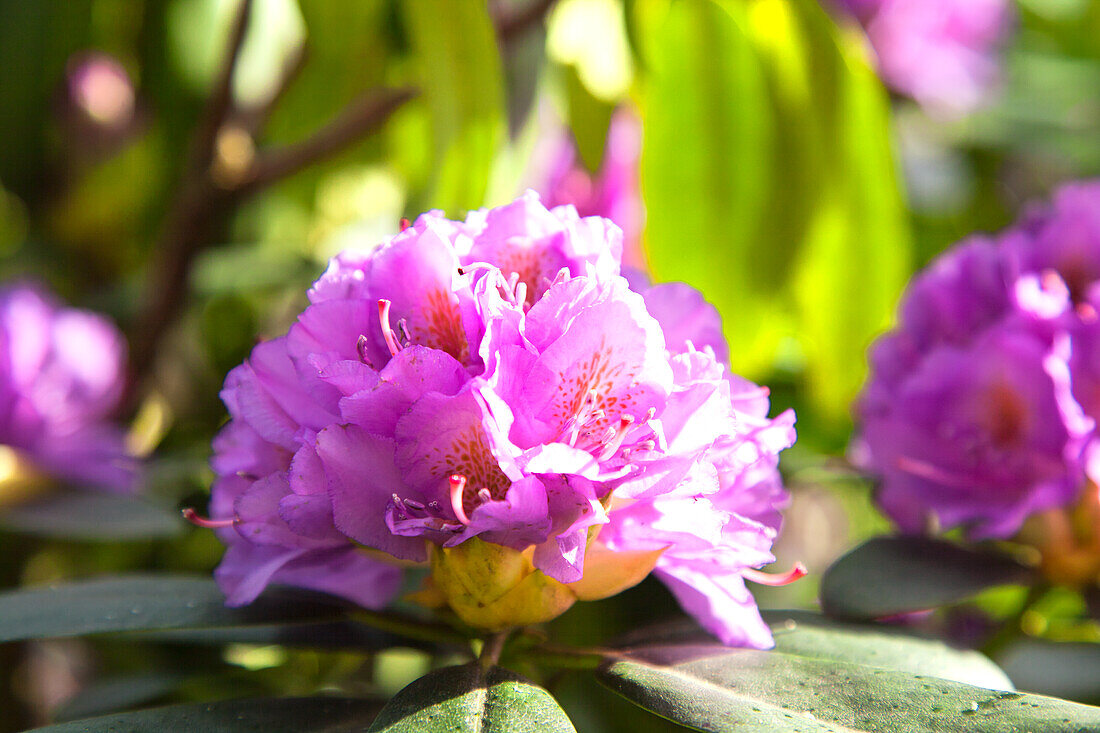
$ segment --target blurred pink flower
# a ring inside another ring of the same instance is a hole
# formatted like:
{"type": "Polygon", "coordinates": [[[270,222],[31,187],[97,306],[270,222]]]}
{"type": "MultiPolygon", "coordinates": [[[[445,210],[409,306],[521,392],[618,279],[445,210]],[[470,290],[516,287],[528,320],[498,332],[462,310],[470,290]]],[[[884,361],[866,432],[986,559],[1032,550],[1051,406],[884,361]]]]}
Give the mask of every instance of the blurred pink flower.
{"type": "Polygon", "coordinates": [[[642,123],[630,109],[622,108],[612,116],[600,171],[595,176],[585,169],[571,136],[566,131],[536,154],[536,168],[531,184],[540,193],[548,208],[572,203],[581,216],[600,216],[610,219],[623,230],[623,252],[622,263],[625,268],[644,270],[646,263],[641,241],[645,220],[645,211],[640,192],[639,172],[642,138],[642,123]]]}
{"type": "Polygon", "coordinates": [[[125,449],[124,433],[108,420],[120,400],[124,384],[126,352],[125,340],[112,323],[98,314],[65,307],[40,288],[25,283],[0,287],[0,444],[16,449],[39,470],[52,476],[112,491],[133,491],[137,466],[125,449]]]}
{"type": "Polygon", "coordinates": [[[877,57],[879,70],[885,82],[900,93],[910,96],[928,108],[938,112],[956,114],[974,109],[984,101],[1000,76],[998,51],[1011,29],[1013,13],[1010,0],[835,0],[854,15],[864,27],[877,57]]]}

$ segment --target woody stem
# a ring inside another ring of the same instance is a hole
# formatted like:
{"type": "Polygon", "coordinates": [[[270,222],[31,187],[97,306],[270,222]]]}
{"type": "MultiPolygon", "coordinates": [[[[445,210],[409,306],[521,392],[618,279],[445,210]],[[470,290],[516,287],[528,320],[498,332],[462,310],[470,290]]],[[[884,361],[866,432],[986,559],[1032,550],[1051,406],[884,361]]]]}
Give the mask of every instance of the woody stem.
{"type": "Polygon", "coordinates": [[[490,636],[485,639],[479,658],[479,662],[482,669],[487,670],[498,664],[506,641],[510,635],[510,631],[504,631],[490,636]]]}

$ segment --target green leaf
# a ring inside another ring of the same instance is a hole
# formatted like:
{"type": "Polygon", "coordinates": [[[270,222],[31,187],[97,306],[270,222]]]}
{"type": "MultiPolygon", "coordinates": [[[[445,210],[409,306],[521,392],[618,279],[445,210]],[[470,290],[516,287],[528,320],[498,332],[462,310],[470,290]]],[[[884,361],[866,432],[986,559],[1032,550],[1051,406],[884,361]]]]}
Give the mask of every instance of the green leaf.
{"type": "Polygon", "coordinates": [[[575,141],[581,162],[587,170],[594,173],[600,169],[605,150],[607,135],[615,105],[592,95],[580,78],[576,66],[569,64],[562,67],[568,103],[569,117],[569,127],[575,141]]]}
{"type": "Polygon", "coordinates": [[[647,69],[640,108],[645,127],[641,162],[643,195],[647,211],[646,242],[650,263],[658,280],[683,280],[700,289],[721,311],[727,336],[736,345],[733,367],[742,371],[759,371],[769,363],[780,333],[764,320],[776,282],[762,282],[752,260],[764,256],[789,260],[794,240],[762,243],[757,235],[759,215],[773,184],[769,154],[774,144],[774,117],[762,64],[749,39],[743,4],[690,0],[668,4],[638,3],[638,38],[647,69]]]}
{"type": "Polygon", "coordinates": [[[822,112],[812,145],[821,152],[821,167],[808,182],[816,189],[817,200],[792,280],[798,327],[797,335],[806,359],[810,392],[824,415],[846,424],[851,404],[866,375],[864,354],[872,339],[891,324],[898,296],[909,278],[912,254],[905,204],[899,189],[899,174],[895,167],[889,102],[867,55],[865,38],[859,33],[840,34],[817,0],[798,0],[790,4],[800,19],[806,38],[816,40],[808,59],[811,108],[822,112]]]}
{"type": "Polygon", "coordinates": [[[67,700],[51,715],[55,721],[62,722],[99,715],[141,705],[158,699],[176,690],[186,682],[188,677],[181,674],[147,672],[140,674],[122,676],[106,679],[82,690],[67,700]]]}
{"type": "Polygon", "coordinates": [[[687,0],[671,3],[635,3],[634,21],[647,72],[642,84],[641,110],[646,128],[642,159],[642,183],[647,212],[646,249],[658,280],[683,280],[697,286],[719,308],[732,349],[732,369],[751,377],[767,373],[783,353],[803,357],[808,391],[820,413],[839,424],[847,420],[848,405],[864,379],[863,353],[871,338],[887,325],[909,271],[910,247],[892,152],[888,101],[856,39],[841,36],[815,0],[757,0],[753,3],[687,0]]]}
{"type": "Polygon", "coordinates": [[[361,730],[372,720],[380,705],[374,701],[361,699],[312,697],[308,698],[273,698],[185,704],[98,717],[34,729],[33,733],[143,733],[147,731],[202,731],[208,733],[302,733],[361,730]]]}
{"type": "Polygon", "coordinates": [[[999,692],[947,680],[833,660],[819,660],[791,654],[731,648],[713,644],[654,645],[609,658],[597,672],[598,680],[637,704],[671,720],[704,731],[882,731],[933,732],[980,731],[988,733],[1031,730],[1076,732],[1100,725],[1100,709],[1051,698],[1004,691],[999,692]]]}
{"type": "Polygon", "coordinates": [[[364,624],[348,621],[313,623],[270,624],[192,629],[179,629],[139,632],[141,639],[172,643],[216,646],[230,644],[278,645],[302,648],[376,650],[396,645],[417,647],[432,645],[381,631],[364,624]]]}
{"type": "Polygon", "coordinates": [[[1013,690],[1012,681],[994,662],[980,652],[954,648],[940,640],[888,626],[838,622],[817,614],[798,611],[764,611],[763,616],[772,629],[777,651],[811,658],[849,662],[930,676],[992,689],[1013,690]]]}
{"type": "Polygon", "coordinates": [[[0,527],[22,533],[75,540],[123,541],[177,536],[186,526],[175,509],[136,497],[107,494],[91,490],[72,490],[39,498],[4,509],[0,514],[0,527]]]}
{"type": "MultiPolygon", "coordinates": [[[[993,689],[1012,690],[1013,686],[1007,675],[988,658],[979,652],[953,648],[942,641],[901,628],[872,624],[859,624],[836,621],[812,612],[785,610],[765,610],[760,613],[773,632],[776,651],[809,658],[853,663],[936,677],[993,689]]],[[[635,630],[621,639],[621,646],[664,644],[713,644],[715,639],[690,619],[635,630]]]]}
{"type": "Polygon", "coordinates": [[[410,0],[400,4],[419,65],[419,81],[430,115],[434,158],[434,180],[427,204],[454,214],[482,205],[495,152],[505,130],[505,114],[501,65],[496,36],[485,3],[472,0],[410,0]]]}
{"type": "Polygon", "coordinates": [[[1091,704],[1100,704],[1100,642],[1057,642],[1038,639],[1023,639],[1009,646],[1000,657],[1004,669],[1020,689],[1043,694],[1053,695],[1091,704]]]}
{"type": "Polygon", "coordinates": [[[1031,583],[1034,572],[1008,556],[958,546],[942,540],[911,536],[873,538],[841,557],[826,571],[821,584],[821,604],[826,613],[840,618],[870,619],[929,609],[962,601],[986,589],[1001,585],[1031,583]]]}
{"type": "Polygon", "coordinates": [[[575,729],[557,703],[546,690],[507,670],[495,667],[485,672],[477,663],[436,670],[415,681],[396,695],[380,713],[369,730],[373,733],[430,733],[448,731],[479,731],[483,733],[575,733],[575,729]]]}
{"type": "Polygon", "coordinates": [[[157,629],[217,627],[281,622],[334,619],[346,614],[348,605],[329,596],[283,588],[269,589],[250,605],[240,608],[226,608],[224,596],[211,579],[163,574],[146,576],[139,575],[101,578],[47,587],[20,589],[0,594],[0,641],[157,629]]]}

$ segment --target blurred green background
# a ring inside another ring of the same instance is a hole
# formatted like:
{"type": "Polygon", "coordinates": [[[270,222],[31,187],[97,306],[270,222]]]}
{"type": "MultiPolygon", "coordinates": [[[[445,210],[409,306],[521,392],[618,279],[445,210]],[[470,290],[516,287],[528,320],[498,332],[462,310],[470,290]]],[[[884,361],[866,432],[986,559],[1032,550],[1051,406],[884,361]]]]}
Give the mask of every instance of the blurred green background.
{"type": "MultiPolygon", "coordinates": [[[[382,88],[417,90],[381,125],[291,175],[220,202],[195,228],[185,288],[136,380],[124,420],[133,420],[137,444],[152,453],[148,491],[182,507],[206,505],[209,440],[226,416],[217,396],[225,372],[244,359],[258,337],[282,333],[305,304],[305,291],[332,254],[348,246],[367,246],[396,231],[400,219],[434,207],[460,218],[467,210],[507,202],[538,177],[534,155],[541,141],[570,132],[589,171],[598,171],[613,110],[627,106],[642,120],[641,191],[647,212],[644,246],[655,280],[684,280],[700,288],[723,314],[734,371],[771,387],[775,412],[792,406],[799,415],[799,441],[782,462],[794,498],[776,554],[782,567],[800,559],[817,574],[851,544],[887,526],[870,505],[870,488],[843,460],[851,428],[849,406],[865,375],[865,348],[892,320],[899,293],[914,270],[970,231],[998,229],[1059,182],[1100,173],[1100,1],[1019,0],[1015,30],[1003,54],[1003,83],[990,104],[966,116],[943,120],[882,89],[861,30],[808,0],[518,0],[491,4],[475,0],[255,0],[231,88],[234,132],[216,140],[226,180],[269,151],[287,151],[382,88]]],[[[74,304],[107,312],[139,343],[148,324],[149,287],[163,267],[169,217],[180,200],[207,97],[217,83],[237,7],[235,0],[0,0],[0,280],[27,277],[46,282],[74,304]]],[[[202,648],[105,640],[48,642],[3,649],[3,730],[130,704],[339,689],[391,693],[441,659],[410,649],[371,655],[238,645],[202,648]]],[[[184,569],[207,574],[222,552],[211,532],[184,529],[171,538],[120,543],[63,542],[13,533],[1,535],[0,575],[7,586],[125,570],[184,569]]],[[[577,607],[550,627],[559,640],[593,644],[646,620],[674,614],[675,604],[659,584],[649,581],[620,597],[577,607]]],[[[602,689],[565,674],[546,681],[582,731],[638,730],[656,720],[602,689]]],[[[756,593],[764,607],[814,607],[814,575],[796,585],[756,593]]]]}

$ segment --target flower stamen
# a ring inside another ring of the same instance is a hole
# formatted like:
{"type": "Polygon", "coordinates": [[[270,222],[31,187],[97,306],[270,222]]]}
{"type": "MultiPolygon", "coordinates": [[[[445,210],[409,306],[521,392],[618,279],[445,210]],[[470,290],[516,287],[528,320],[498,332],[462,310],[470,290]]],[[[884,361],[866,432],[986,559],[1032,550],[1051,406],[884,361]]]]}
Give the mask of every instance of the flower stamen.
{"type": "Polygon", "coordinates": [[[233,527],[237,523],[237,518],[217,520],[200,516],[194,509],[189,507],[182,510],[182,514],[184,519],[196,526],[208,529],[220,529],[233,527]]]}
{"type": "Polygon", "coordinates": [[[634,423],[635,419],[631,414],[622,415],[617,429],[608,428],[614,432],[606,442],[605,446],[599,455],[597,459],[601,461],[607,460],[617,452],[622,444],[627,432],[634,423]]]}
{"type": "Polygon", "coordinates": [[[368,351],[369,341],[365,335],[360,335],[357,341],[356,348],[359,360],[364,364],[373,369],[373,364],[368,355],[368,351]]]}
{"type": "Polygon", "coordinates": [[[396,335],[390,325],[390,311],[391,301],[381,298],[378,302],[379,318],[382,332],[388,348],[392,356],[396,356],[400,348],[396,339],[396,335]]]}
{"type": "Polygon", "coordinates": [[[741,574],[744,579],[758,584],[775,587],[784,586],[792,583],[805,576],[808,572],[805,566],[800,562],[795,562],[791,569],[784,573],[768,573],[757,569],[749,568],[742,570],[741,574]]]}
{"type": "Polygon", "coordinates": [[[468,526],[470,522],[467,516],[463,505],[464,495],[467,479],[464,475],[456,474],[449,477],[450,493],[450,499],[453,510],[457,518],[463,525],[468,526]]]}

